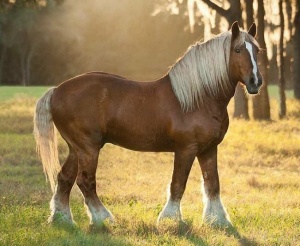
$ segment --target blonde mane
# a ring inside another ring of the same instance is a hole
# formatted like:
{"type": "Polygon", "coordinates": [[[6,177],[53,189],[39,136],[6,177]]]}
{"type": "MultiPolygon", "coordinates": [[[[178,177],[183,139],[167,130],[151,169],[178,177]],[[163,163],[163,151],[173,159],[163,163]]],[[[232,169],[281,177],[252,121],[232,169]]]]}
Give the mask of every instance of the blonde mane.
{"type": "MultiPolygon", "coordinates": [[[[192,46],[190,46],[186,53],[172,66],[169,73],[173,90],[182,107],[182,110],[186,112],[191,111],[205,103],[205,98],[210,97],[215,98],[221,95],[227,95],[234,90],[234,84],[230,81],[229,68],[229,62],[231,43],[231,38],[232,34],[228,31],[221,34],[205,42],[201,43],[199,42],[192,46]]],[[[247,39],[256,44],[258,43],[247,33],[241,30],[240,34],[234,43],[234,47],[243,44],[247,39]]]]}

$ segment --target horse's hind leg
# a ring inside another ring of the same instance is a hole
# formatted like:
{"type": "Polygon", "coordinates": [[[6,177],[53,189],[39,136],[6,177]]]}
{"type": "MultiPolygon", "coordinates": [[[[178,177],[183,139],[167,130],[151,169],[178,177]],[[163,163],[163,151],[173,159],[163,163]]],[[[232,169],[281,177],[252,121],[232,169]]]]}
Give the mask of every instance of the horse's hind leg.
{"type": "Polygon", "coordinates": [[[93,225],[101,225],[106,218],[110,219],[110,221],[114,221],[112,214],[107,210],[103,204],[99,199],[97,195],[96,188],[96,172],[98,161],[99,152],[99,148],[91,147],[87,147],[89,148],[82,149],[78,151],[79,162],[77,179],[76,181],[84,197],[85,203],[87,207],[89,218],[90,216],[90,223],[93,225]]]}
{"type": "Polygon", "coordinates": [[[78,168],[78,158],[73,148],[69,144],[69,154],[65,162],[62,167],[62,168],[57,177],[57,185],[54,194],[50,203],[51,215],[48,220],[49,222],[53,222],[56,220],[60,221],[64,221],[68,223],[73,223],[72,215],[70,210],[69,201],[70,193],[76,179],[78,168]]]}

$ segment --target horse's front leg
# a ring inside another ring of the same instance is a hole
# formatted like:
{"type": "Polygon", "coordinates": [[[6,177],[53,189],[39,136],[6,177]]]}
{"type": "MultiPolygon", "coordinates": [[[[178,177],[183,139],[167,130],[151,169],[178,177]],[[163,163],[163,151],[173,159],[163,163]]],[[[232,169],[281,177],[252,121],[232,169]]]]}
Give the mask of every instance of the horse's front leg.
{"type": "Polygon", "coordinates": [[[204,182],[203,185],[203,198],[204,204],[203,219],[204,223],[207,223],[213,226],[219,226],[224,227],[231,225],[230,219],[227,213],[225,208],[224,208],[220,198],[220,189],[218,172],[217,167],[217,146],[214,147],[204,153],[198,154],[197,157],[199,161],[202,172],[204,182]]]}
{"type": "Polygon", "coordinates": [[[194,160],[197,152],[193,149],[186,149],[188,150],[179,151],[175,152],[174,167],[170,189],[168,192],[167,202],[160,214],[159,213],[158,222],[164,218],[170,218],[178,220],[182,220],[182,216],[181,212],[180,203],[182,197],[185,190],[188,177],[194,160]]]}

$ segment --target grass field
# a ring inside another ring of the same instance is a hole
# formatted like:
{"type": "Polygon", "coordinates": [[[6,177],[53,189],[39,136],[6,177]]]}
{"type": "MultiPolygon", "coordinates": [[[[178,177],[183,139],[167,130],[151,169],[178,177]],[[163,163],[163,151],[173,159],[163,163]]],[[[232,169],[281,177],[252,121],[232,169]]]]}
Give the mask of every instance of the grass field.
{"type": "MultiPolygon", "coordinates": [[[[72,228],[65,226],[52,226],[47,224],[51,194],[50,185],[46,183],[41,164],[35,153],[35,145],[32,133],[32,117],[36,98],[46,91],[46,87],[0,87],[0,245],[300,245],[300,123],[300,103],[290,98],[287,102],[288,114],[287,119],[279,120],[277,116],[278,107],[276,101],[272,99],[272,121],[266,122],[231,120],[229,130],[223,142],[219,147],[219,168],[222,197],[235,228],[228,230],[212,229],[201,224],[202,206],[200,189],[201,175],[199,165],[195,161],[182,202],[183,215],[187,224],[178,224],[174,222],[166,222],[157,227],[156,219],[165,202],[167,186],[171,179],[173,154],[164,153],[157,154],[133,152],[110,145],[105,146],[100,155],[97,173],[98,192],[105,204],[117,218],[115,224],[107,223],[105,228],[93,230],[90,227],[81,196],[76,186],[72,192],[71,205],[76,227],[72,228]]],[[[65,145],[60,138],[60,156],[62,162],[67,154],[65,145]]],[[[276,96],[275,88],[271,88],[272,98],[276,96]]]]}

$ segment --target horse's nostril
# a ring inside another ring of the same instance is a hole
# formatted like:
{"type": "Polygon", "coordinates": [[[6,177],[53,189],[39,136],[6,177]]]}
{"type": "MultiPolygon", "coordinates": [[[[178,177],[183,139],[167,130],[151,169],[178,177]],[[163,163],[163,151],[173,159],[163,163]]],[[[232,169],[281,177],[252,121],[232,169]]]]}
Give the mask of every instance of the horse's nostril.
{"type": "Polygon", "coordinates": [[[250,80],[250,85],[255,85],[255,81],[254,77],[251,77],[250,80]]]}

